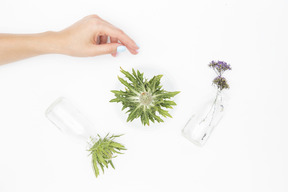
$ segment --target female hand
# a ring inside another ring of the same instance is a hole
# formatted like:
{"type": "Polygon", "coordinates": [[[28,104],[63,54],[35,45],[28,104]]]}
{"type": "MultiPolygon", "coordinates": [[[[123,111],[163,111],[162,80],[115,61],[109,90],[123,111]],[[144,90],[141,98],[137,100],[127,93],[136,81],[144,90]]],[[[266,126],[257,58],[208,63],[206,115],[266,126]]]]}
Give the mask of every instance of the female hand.
{"type": "Polygon", "coordinates": [[[120,29],[107,22],[96,15],[90,15],[77,22],[71,26],[67,28],[62,31],[58,32],[58,37],[60,45],[60,52],[67,55],[83,57],[90,56],[95,56],[105,54],[112,54],[112,56],[116,56],[117,52],[122,52],[126,50],[126,48],[133,54],[137,54],[139,48],[133,40],[120,29]],[[109,44],[108,38],[110,38],[110,42],[109,44]]]}
{"type": "Polygon", "coordinates": [[[118,52],[122,52],[126,50],[126,48],[133,54],[137,54],[139,48],[132,39],[121,30],[106,21],[95,15],[90,15],[77,22],[71,26],[59,32],[50,32],[52,31],[36,34],[0,34],[0,65],[35,56],[45,54],[66,54],[66,55],[82,57],[95,56],[105,54],[111,54],[115,57],[118,52]]]}

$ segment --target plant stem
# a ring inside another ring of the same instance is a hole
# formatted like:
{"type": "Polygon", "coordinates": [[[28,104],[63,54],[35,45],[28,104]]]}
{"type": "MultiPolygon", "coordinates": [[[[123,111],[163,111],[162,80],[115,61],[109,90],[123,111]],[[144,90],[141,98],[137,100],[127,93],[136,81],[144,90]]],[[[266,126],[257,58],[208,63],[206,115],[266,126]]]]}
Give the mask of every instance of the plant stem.
{"type": "Polygon", "coordinates": [[[218,88],[217,91],[216,96],[212,105],[210,109],[203,120],[198,124],[200,124],[205,121],[206,121],[212,110],[213,110],[211,121],[210,121],[209,125],[210,127],[213,121],[214,117],[214,116],[216,109],[216,103],[220,94],[221,98],[221,102],[222,100],[221,92],[218,88]]]}
{"type": "MultiPolygon", "coordinates": [[[[214,108],[212,115],[212,118],[209,124],[210,127],[212,122],[213,122],[214,116],[216,109],[216,103],[220,94],[221,90],[220,92],[218,88],[217,91],[217,92],[215,100],[213,104],[214,108]]],[[[221,99],[222,101],[222,97],[221,95],[221,99]]]]}

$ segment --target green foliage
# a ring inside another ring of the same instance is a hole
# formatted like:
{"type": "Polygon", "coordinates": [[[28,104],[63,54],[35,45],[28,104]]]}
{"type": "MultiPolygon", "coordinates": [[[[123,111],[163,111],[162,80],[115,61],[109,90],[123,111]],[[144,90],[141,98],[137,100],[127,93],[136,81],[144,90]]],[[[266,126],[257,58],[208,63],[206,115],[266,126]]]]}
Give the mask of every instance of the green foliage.
{"type": "Polygon", "coordinates": [[[159,115],[172,118],[168,111],[162,108],[168,108],[172,109],[176,102],[169,100],[180,92],[179,91],[171,92],[164,90],[160,84],[160,81],[163,75],[159,75],[155,76],[149,80],[144,78],[144,74],[139,72],[139,70],[136,71],[132,68],[132,74],[120,68],[121,73],[123,73],[128,80],[128,82],[122,78],[118,76],[119,81],[125,86],[125,91],[112,90],[116,98],[109,101],[123,104],[122,110],[128,109],[126,113],[129,113],[127,120],[127,122],[132,121],[137,118],[140,118],[143,125],[150,125],[150,121],[155,122],[163,122],[163,119],[159,115]]]}
{"type": "Polygon", "coordinates": [[[122,136],[123,135],[111,135],[110,137],[108,133],[104,138],[100,138],[99,134],[97,140],[91,138],[92,146],[88,151],[90,151],[90,155],[92,156],[92,163],[94,171],[96,177],[98,177],[99,173],[99,165],[101,169],[104,174],[104,167],[108,168],[109,163],[111,165],[114,170],[115,168],[112,162],[112,158],[115,158],[114,154],[123,154],[119,151],[127,149],[121,144],[114,141],[115,138],[122,136]]]}

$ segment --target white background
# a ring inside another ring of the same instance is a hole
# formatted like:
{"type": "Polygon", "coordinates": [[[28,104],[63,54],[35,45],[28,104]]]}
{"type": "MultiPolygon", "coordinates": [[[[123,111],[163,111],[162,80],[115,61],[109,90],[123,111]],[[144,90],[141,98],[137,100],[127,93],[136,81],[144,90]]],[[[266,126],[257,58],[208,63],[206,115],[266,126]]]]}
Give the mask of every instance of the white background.
{"type": "Polygon", "coordinates": [[[6,65],[0,67],[0,192],[21,191],[39,192],[62,191],[183,191],[215,192],[272,191],[283,192],[288,190],[288,117],[287,84],[288,56],[287,51],[288,35],[288,4],[286,0],[245,0],[239,1],[219,0],[179,1],[87,0],[51,0],[47,1],[35,0],[0,0],[0,33],[35,33],[50,30],[60,30],[89,14],[97,14],[122,29],[133,38],[142,47],[139,55],[133,56],[128,53],[122,53],[115,59],[109,55],[92,58],[76,58],[59,55],[45,55],[6,65]],[[134,127],[126,123],[116,105],[108,102],[114,96],[110,91],[118,86],[117,77],[120,66],[127,70],[134,68],[155,70],[155,74],[162,73],[170,78],[175,90],[180,90],[181,94],[176,98],[178,105],[172,113],[174,117],[159,126],[145,127],[134,127]],[[116,170],[110,169],[96,179],[84,144],[64,135],[44,117],[44,111],[58,96],[64,96],[70,99],[87,115],[100,131],[127,134],[120,141],[128,148],[127,152],[114,160],[116,170]],[[181,136],[181,130],[197,106],[212,90],[211,84],[214,74],[207,66],[212,59],[228,61],[234,70],[225,74],[231,86],[229,91],[231,100],[228,111],[224,118],[203,148],[197,147],[181,136]]]}

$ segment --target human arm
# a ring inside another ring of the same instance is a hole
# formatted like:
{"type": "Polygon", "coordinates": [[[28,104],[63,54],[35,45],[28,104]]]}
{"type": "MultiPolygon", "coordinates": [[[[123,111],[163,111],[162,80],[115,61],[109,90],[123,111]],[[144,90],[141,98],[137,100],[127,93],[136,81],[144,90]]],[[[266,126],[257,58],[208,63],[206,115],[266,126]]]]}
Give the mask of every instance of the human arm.
{"type": "Polygon", "coordinates": [[[121,30],[106,21],[95,15],[91,15],[82,19],[64,30],[57,32],[50,31],[36,34],[0,34],[0,65],[35,56],[46,54],[62,54],[79,57],[88,57],[106,54],[112,54],[112,56],[116,56],[117,50],[122,51],[126,48],[133,54],[137,54],[139,48],[132,39],[121,30]],[[110,37],[110,43],[106,40],[110,37]]]}

